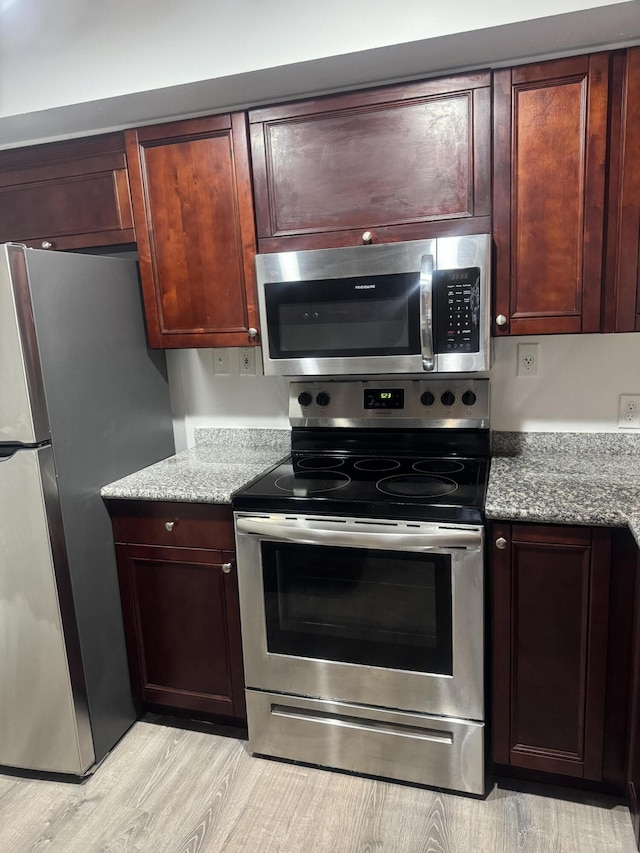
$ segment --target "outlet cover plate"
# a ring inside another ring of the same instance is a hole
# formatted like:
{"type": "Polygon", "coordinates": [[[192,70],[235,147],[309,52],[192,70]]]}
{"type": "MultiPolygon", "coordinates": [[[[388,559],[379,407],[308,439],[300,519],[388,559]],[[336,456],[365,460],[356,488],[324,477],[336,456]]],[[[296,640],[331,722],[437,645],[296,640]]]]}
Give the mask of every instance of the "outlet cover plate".
{"type": "Polygon", "coordinates": [[[625,429],[640,429],[640,395],[620,395],[619,401],[618,424],[618,428],[625,429]]]}
{"type": "Polygon", "coordinates": [[[239,375],[243,376],[254,375],[256,374],[256,356],[255,347],[243,347],[238,350],[239,360],[239,375]]]}
{"type": "Polygon", "coordinates": [[[539,360],[538,347],[538,343],[533,343],[527,344],[523,343],[519,343],[517,347],[517,365],[516,376],[537,376],[538,372],[538,364],[539,360]]]}
{"type": "Polygon", "coordinates": [[[230,350],[227,348],[214,348],[212,351],[213,366],[214,374],[219,375],[228,375],[231,373],[230,364],[230,350]]]}

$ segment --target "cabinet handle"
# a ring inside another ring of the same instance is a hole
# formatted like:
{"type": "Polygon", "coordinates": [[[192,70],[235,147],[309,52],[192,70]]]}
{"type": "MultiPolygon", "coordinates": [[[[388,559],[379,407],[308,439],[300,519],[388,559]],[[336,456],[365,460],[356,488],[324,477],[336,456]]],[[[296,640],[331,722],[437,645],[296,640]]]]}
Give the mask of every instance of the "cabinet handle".
{"type": "Polygon", "coordinates": [[[362,235],[362,241],[364,244],[368,244],[372,243],[373,239],[373,235],[371,231],[365,231],[362,235]]]}
{"type": "Polygon", "coordinates": [[[250,338],[256,338],[258,334],[258,330],[254,328],[250,328],[249,327],[248,332],[250,338]]]}
{"type": "Polygon", "coordinates": [[[507,323],[507,319],[505,315],[501,314],[499,314],[496,318],[495,322],[497,323],[495,324],[501,327],[506,325],[507,323]]]}
{"type": "Polygon", "coordinates": [[[175,523],[174,521],[166,521],[164,525],[165,529],[169,532],[170,532],[174,529],[175,523]]]}
{"type": "Polygon", "coordinates": [[[230,574],[232,567],[232,563],[228,562],[227,563],[223,563],[221,567],[223,572],[226,574],[230,574]]]}
{"type": "Polygon", "coordinates": [[[52,242],[47,240],[43,240],[41,243],[41,248],[46,250],[47,249],[51,249],[53,248],[53,244],[52,242]]]}
{"type": "Polygon", "coordinates": [[[498,539],[497,537],[495,544],[498,549],[503,550],[507,547],[507,541],[504,537],[499,537],[498,539]]]}

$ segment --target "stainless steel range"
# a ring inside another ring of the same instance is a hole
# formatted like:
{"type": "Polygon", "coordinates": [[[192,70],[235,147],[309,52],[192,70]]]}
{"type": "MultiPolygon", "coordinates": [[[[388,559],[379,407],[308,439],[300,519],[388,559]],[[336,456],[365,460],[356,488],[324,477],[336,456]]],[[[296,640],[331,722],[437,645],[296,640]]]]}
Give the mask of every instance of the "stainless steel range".
{"type": "Polygon", "coordinates": [[[476,794],[484,794],[484,549],[483,508],[489,462],[489,388],[486,380],[325,381],[291,383],[292,456],[233,495],[250,747],[253,753],[476,794]]]}

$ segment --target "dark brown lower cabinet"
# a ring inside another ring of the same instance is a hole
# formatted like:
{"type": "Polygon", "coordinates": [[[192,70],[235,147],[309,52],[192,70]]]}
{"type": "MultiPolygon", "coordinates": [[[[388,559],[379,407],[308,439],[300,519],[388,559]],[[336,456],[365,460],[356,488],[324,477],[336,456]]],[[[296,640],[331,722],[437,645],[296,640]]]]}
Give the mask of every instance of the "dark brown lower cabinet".
{"type": "Polygon", "coordinates": [[[244,689],[237,582],[231,509],[227,506],[128,501],[116,501],[111,506],[132,688],[134,696],[142,702],[245,721],[244,689]]]}
{"type": "Polygon", "coordinates": [[[630,729],[627,786],[636,843],[640,850],[640,583],[637,579],[634,600],[634,634],[632,664],[630,729]]]}
{"type": "Polygon", "coordinates": [[[493,759],[495,764],[602,782],[603,767],[607,680],[611,554],[611,531],[603,528],[494,523],[493,528],[493,759]]]}

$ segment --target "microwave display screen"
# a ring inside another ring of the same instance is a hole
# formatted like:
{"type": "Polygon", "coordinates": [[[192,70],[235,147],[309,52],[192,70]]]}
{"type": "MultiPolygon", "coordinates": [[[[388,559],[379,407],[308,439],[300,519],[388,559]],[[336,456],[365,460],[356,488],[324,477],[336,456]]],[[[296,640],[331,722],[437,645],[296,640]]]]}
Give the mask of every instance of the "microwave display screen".
{"type": "Polygon", "coordinates": [[[348,355],[404,355],[418,352],[420,347],[419,334],[419,283],[417,274],[396,273],[391,275],[359,277],[349,279],[269,284],[265,289],[267,308],[270,348],[272,357],[338,357],[348,355]]]}

